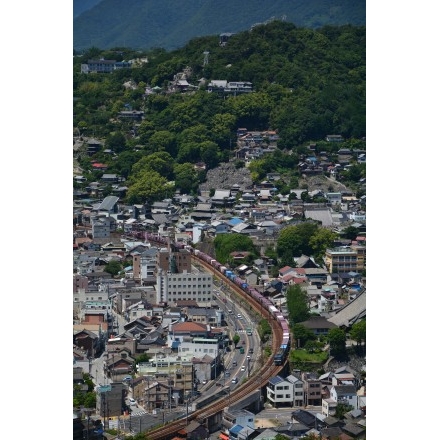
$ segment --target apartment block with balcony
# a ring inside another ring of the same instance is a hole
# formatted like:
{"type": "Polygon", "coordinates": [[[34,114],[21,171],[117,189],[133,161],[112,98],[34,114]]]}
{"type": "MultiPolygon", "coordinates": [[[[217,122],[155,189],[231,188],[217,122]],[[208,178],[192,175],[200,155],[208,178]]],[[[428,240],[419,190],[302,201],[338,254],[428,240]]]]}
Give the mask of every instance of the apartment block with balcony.
{"type": "Polygon", "coordinates": [[[358,246],[342,247],[334,248],[326,250],[324,258],[325,263],[330,273],[349,272],[361,272],[365,267],[365,247],[357,245],[358,246]]]}

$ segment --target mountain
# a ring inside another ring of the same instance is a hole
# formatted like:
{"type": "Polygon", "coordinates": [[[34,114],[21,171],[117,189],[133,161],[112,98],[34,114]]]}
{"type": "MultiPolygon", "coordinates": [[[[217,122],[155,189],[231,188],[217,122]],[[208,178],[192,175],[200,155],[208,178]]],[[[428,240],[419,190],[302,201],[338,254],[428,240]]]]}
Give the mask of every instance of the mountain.
{"type": "Polygon", "coordinates": [[[366,0],[226,0],[221,1],[207,0],[141,0],[75,0],[74,13],[82,8],[89,7],[74,18],[73,25],[73,35],[74,49],[79,51],[93,47],[104,49],[119,47],[147,50],[154,48],[162,48],[166,50],[173,50],[181,47],[193,38],[224,33],[235,33],[248,30],[255,24],[264,23],[275,19],[290,22],[297,26],[316,29],[325,25],[366,25],[366,0]]]}
{"type": "Polygon", "coordinates": [[[80,15],[85,11],[90,9],[103,0],[73,0],[73,15],[74,19],[76,18],[80,15]]]}

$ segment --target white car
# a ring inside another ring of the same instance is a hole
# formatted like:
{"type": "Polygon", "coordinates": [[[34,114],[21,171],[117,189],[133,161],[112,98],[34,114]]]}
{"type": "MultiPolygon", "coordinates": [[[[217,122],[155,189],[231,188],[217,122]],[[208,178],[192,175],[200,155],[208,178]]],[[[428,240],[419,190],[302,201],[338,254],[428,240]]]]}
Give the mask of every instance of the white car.
{"type": "Polygon", "coordinates": [[[242,318],[242,315],[241,314],[237,314],[237,318],[240,319],[242,318]]]}
{"type": "Polygon", "coordinates": [[[132,406],[136,404],[136,400],[132,398],[129,398],[129,402],[130,406],[132,406]]]}
{"type": "Polygon", "coordinates": [[[238,382],[237,378],[233,378],[231,382],[234,384],[236,384],[238,382]]]}
{"type": "Polygon", "coordinates": [[[245,371],[246,367],[244,365],[240,367],[242,368],[240,369],[241,371],[245,371]]]}

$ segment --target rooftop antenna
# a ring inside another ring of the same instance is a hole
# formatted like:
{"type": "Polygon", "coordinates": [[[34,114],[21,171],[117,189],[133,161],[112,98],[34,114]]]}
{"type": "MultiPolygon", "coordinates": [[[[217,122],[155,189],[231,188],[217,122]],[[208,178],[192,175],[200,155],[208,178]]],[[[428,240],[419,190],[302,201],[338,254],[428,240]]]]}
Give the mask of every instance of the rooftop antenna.
{"type": "Polygon", "coordinates": [[[209,51],[205,51],[203,52],[204,56],[203,66],[204,66],[208,65],[209,61],[209,51]]]}

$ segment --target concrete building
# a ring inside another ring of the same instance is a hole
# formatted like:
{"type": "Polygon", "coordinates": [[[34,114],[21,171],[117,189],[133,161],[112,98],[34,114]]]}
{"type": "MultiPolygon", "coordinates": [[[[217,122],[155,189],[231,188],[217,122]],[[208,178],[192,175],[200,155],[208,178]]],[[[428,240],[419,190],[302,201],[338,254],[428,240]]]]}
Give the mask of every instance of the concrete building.
{"type": "Polygon", "coordinates": [[[156,270],[159,271],[159,270],[176,273],[191,272],[191,255],[187,249],[181,249],[177,252],[170,252],[167,248],[163,248],[159,249],[156,255],[156,270]]]}
{"type": "Polygon", "coordinates": [[[194,274],[186,272],[180,273],[170,273],[159,270],[157,275],[156,288],[156,304],[162,303],[171,304],[184,300],[192,300],[198,303],[211,303],[213,294],[212,292],[213,276],[211,273],[201,272],[194,274]]]}
{"type": "Polygon", "coordinates": [[[106,424],[109,417],[116,417],[121,415],[124,402],[125,392],[125,386],[120,382],[116,382],[106,385],[99,386],[97,389],[96,400],[96,411],[101,417],[106,418],[106,424]]]}
{"type": "Polygon", "coordinates": [[[324,260],[327,268],[330,273],[346,272],[355,271],[361,271],[363,268],[358,267],[358,254],[357,250],[350,247],[337,247],[339,248],[327,249],[325,253],[324,260]]]}

